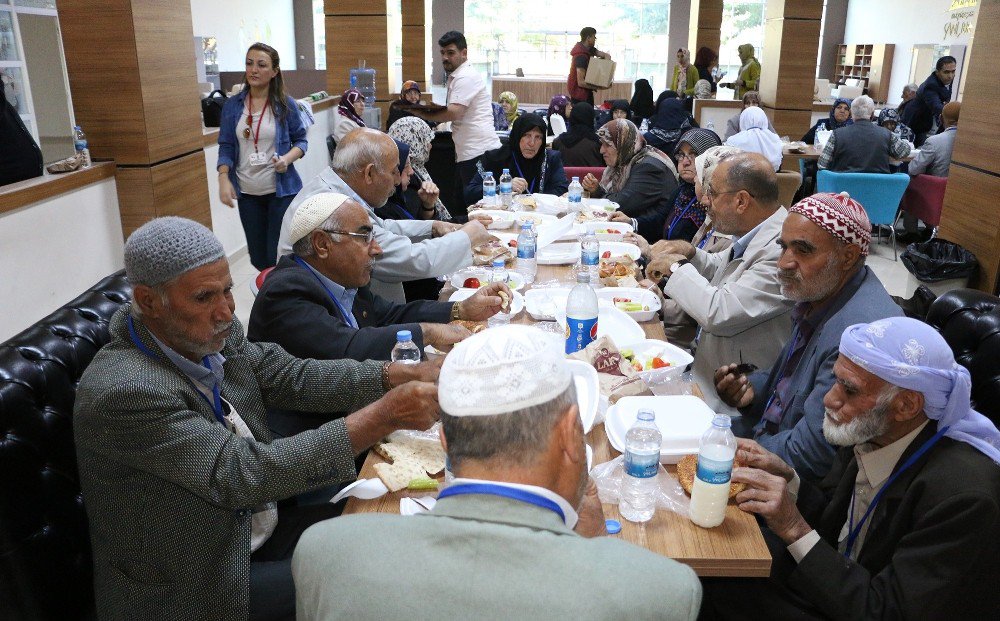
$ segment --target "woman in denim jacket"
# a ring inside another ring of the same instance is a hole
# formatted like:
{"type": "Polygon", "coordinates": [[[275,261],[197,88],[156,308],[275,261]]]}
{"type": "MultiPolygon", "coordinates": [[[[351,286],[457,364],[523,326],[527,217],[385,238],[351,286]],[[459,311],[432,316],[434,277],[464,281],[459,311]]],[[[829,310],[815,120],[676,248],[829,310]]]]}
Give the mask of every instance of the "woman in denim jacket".
{"type": "Polygon", "coordinates": [[[260,42],[252,44],[246,53],[246,72],[242,93],[228,99],[223,109],[219,137],[219,154],[217,163],[221,202],[232,208],[238,203],[240,216],[247,242],[251,262],[256,269],[263,270],[274,265],[283,215],[294,197],[302,187],[302,182],[293,165],[294,161],[304,156],[307,149],[306,130],[302,123],[294,100],[285,94],[277,50],[260,42]]]}

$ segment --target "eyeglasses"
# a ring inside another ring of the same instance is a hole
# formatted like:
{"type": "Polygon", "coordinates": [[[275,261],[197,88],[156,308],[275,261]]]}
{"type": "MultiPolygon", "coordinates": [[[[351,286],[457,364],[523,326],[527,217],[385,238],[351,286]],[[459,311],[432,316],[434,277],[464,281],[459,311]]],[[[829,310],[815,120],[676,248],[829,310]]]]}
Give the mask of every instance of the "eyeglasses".
{"type": "Polygon", "coordinates": [[[369,246],[373,241],[375,236],[374,228],[366,233],[351,232],[340,230],[324,230],[324,232],[330,235],[337,234],[344,235],[361,239],[369,246]]]}
{"type": "Polygon", "coordinates": [[[676,155],[678,162],[684,160],[695,161],[697,155],[693,153],[688,153],[680,152],[676,155]]]}
{"type": "Polygon", "coordinates": [[[734,194],[743,191],[747,192],[747,194],[753,198],[756,198],[752,193],[745,189],[739,189],[727,191],[716,191],[710,187],[706,191],[707,196],[711,199],[715,200],[714,199],[720,196],[728,194],[734,194]]]}

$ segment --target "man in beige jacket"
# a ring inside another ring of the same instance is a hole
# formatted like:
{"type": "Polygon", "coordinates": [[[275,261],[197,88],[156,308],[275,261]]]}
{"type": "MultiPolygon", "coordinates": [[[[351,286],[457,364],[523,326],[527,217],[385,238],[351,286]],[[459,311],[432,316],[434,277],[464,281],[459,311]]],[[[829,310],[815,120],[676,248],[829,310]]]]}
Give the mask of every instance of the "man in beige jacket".
{"type": "Polygon", "coordinates": [[[788,211],[779,204],[778,186],[773,167],[761,154],[739,152],[719,164],[712,176],[708,212],[718,232],[732,235],[735,240],[730,252],[708,253],[682,241],[659,242],[653,246],[653,258],[647,267],[647,274],[653,281],[662,281],[663,292],[699,324],[693,372],[710,408],[737,417],[739,412],[720,401],[714,389],[714,372],[721,365],[733,360],[764,367],[771,363],[789,337],[791,301],[781,295],[776,266],[781,249],[775,244],[788,211]]]}

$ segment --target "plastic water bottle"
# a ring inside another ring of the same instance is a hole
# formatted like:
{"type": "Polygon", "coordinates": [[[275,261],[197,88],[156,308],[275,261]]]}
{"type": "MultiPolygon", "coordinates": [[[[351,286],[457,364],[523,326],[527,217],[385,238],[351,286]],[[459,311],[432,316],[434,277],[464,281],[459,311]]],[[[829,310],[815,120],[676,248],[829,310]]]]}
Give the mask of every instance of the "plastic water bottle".
{"type": "Polygon", "coordinates": [[[693,523],[706,528],[710,528],[720,525],[724,519],[729,496],[730,481],[737,444],[730,427],[731,423],[730,416],[723,414],[717,414],[712,421],[712,425],[701,438],[697,466],[691,494],[690,516],[693,523]]]}
{"type": "MultiPolygon", "coordinates": [[[[503,259],[494,259],[489,279],[490,283],[497,282],[508,282],[508,274],[505,267],[505,263],[503,259]]],[[[511,316],[510,313],[499,312],[488,319],[488,327],[500,326],[509,324],[511,316]]]]}
{"type": "Polygon", "coordinates": [[[493,177],[492,172],[484,172],[483,185],[483,202],[486,206],[495,207],[497,202],[496,189],[496,181],[493,177]]]}
{"type": "Polygon", "coordinates": [[[510,209],[513,199],[512,178],[508,169],[504,168],[499,181],[499,190],[501,203],[504,209],[510,209]]]}
{"type": "Polygon", "coordinates": [[[83,156],[83,168],[90,167],[92,163],[91,157],[89,151],[87,139],[80,125],[78,125],[74,127],[74,144],[76,153],[83,156]]]}
{"type": "Polygon", "coordinates": [[[393,348],[391,352],[391,361],[406,364],[418,364],[421,360],[421,353],[419,349],[412,339],[412,333],[408,330],[401,330],[396,333],[397,343],[393,348]]]}
{"type": "Polygon", "coordinates": [[[657,478],[662,439],[662,435],[655,423],[655,416],[652,410],[643,409],[638,412],[636,421],[626,434],[624,458],[624,474],[621,487],[619,510],[624,518],[633,522],[646,522],[654,516],[658,489],[657,478]]]}
{"type": "Polygon", "coordinates": [[[823,146],[819,135],[820,131],[826,131],[827,127],[825,121],[818,124],[814,133],[814,147],[817,149],[821,149],[823,146]]]}
{"type": "Polygon", "coordinates": [[[572,205],[579,207],[582,202],[582,195],[583,189],[578,176],[573,176],[568,189],[568,202],[572,205]]]}
{"type": "Polygon", "coordinates": [[[597,285],[599,280],[599,243],[593,230],[588,230],[581,238],[581,264],[589,277],[591,285],[597,285]]]}
{"type": "Polygon", "coordinates": [[[530,284],[534,282],[537,270],[536,251],[536,239],[531,224],[526,222],[522,226],[517,241],[517,258],[516,271],[523,275],[526,283],[530,284]]]}
{"type": "Polygon", "coordinates": [[[570,292],[567,301],[566,310],[567,334],[565,352],[569,354],[585,349],[597,337],[598,323],[598,304],[596,294],[591,286],[589,277],[586,272],[578,272],[576,279],[577,283],[570,292]]]}

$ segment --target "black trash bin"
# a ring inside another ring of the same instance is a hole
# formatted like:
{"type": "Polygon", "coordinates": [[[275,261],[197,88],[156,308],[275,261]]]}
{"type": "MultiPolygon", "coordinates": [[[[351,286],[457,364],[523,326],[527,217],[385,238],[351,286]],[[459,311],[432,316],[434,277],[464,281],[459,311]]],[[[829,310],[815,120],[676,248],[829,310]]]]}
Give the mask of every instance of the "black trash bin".
{"type": "Polygon", "coordinates": [[[899,258],[910,273],[918,280],[929,285],[930,289],[939,295],[952,289],[966,287],[970,279],[978,267],[978,262],[974,254],[957,244],[943,239],[934,238],[926,242],[909,244],[899,258]]]}

